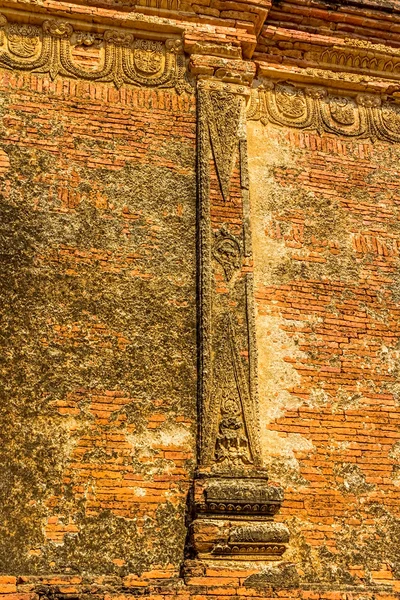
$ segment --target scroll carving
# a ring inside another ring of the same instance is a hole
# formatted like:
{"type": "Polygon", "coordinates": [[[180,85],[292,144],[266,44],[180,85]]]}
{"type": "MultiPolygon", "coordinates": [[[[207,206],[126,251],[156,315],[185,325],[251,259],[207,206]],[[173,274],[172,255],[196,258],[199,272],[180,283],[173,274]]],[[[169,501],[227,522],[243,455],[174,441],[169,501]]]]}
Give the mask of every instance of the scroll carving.
{"type": "Polygon", "coordinates": [[[266,83],[252,92],[252,97],[248,105],[247,119],[252,120],[260,120],[264,124],[268,123],[300,129],[312,130],[357,138],[367,138],[384,140],[396,143],[400,142],[400,105],[388,101],[382,102],[380,96],[372,94],[360,93],[354,97],[335,95],[330,95],[324,88],[318,87],[301,88],[288,83],[266,83]]]}
{"type": "Polygon", "coordinates": [[[137,39],[133,33],[119,30],[107,30],[102,33],[93,34],[88,32],[75,31],[72,25],[66,21],[54,20],[45,20],[41,27],[20,23],[8,23],[4,16],[0,14],[0,66],[5,68],[50,74],[51,79],[55,79],[58,75],[92,81],[111,82],[118,88],[125,84],[143,87],[174,88],[180,93],[193,91],[186,78],[186,66],[181,39],[168,39],[164,41],[137,39]],[[94,46],[98,51],[98,64],[88,66],[79,63],[72,51],[80,46],[84,47],[94,46]]]}
{"type": "Polygon", "coordinates": [[[226,227],[222,227],[215,234],[213,253],[214,258],[221,264],[224,270],[227,281],[230,281],[235,271],[240,268],[241,262],[241,248],[239,240],[233,235],[229,231],[226,227]]]}
{"type": "Polygon", "coordinates": [[[245,117],[245,103],[246,89],[239,86],[202,81],[198,86],[198,209],[200,348],[199,418],[199,447],[198,470],[194,485],[190,534],[192,552],[200,558],[247,560],[261,560],[277,558],[285,551],[289,535],[286,526],[272,522],[283,500],[282,489],[268,484],[268,478],[262,466],[258,410],[252,269],[251,235],[249,213],[249,187],[245,117]]]}

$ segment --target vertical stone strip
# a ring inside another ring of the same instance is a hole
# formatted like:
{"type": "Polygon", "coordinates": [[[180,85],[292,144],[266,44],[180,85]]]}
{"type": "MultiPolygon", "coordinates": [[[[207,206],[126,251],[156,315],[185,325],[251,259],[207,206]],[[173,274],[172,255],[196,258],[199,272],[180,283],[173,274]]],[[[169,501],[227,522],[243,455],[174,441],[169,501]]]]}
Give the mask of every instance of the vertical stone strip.
{"type": "Polygon", "coordinates": [[[252,261],[245,110],[247,87],[201,80],[198,85],[198,266],[199,334],[199,446],[197,475],[194,485],[193,520],[190,528],[191,552],[197,558],[263,560],[281,555],[287,546],[288,532],[284,525],[271,522],[283,499],[281,488],[268,485],[266,472],[262,469],[257,392],[257,364],[255,335],[252,261]]]}
{"type": "Polygon", "coordinates": [[[211,395],[210,388],[212,372],[211,349],[212,345],[211,328],[211,238],[210,215],[210,201],[209,197],[210,185],[209,163],[210,145],[205,106],[205,96],[206,92],[199,84],[198,93],[197,148],[197,173],[198,199],[197,208],[198,216],[197,220],[198,236],[197,246],[198,268],[198,300],[199,322],[199,380],[198,389],[199,405],[198,454],[199,464],[206,463],[205,452],[207,433],[207,423],[204,417],[209,411],[208,400],[211,395]]]}
{"type": "Polygon", "coordinates": [[[254,370],[249,367],[255,360],[254,355],[250,358],[251,337],[255,334],[248,321],[250,296],[247,292],[251,253],[246,142],[245,138],[244,97],[235,86],[208,87],[203,81],[199,86],[198,103],[198,190],[200,339],[200,466],[220,473],[261,464],[257,409],[252,393],[254,389],[254,370]],[[209,182],[213,174],[213,184],[209,182]]]}

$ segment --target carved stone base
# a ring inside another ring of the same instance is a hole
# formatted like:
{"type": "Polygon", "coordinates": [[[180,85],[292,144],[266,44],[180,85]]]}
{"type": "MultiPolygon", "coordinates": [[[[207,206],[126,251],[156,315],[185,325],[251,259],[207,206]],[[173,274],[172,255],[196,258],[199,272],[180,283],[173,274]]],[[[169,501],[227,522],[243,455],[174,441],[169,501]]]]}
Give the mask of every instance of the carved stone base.
{"type": "Polygon", "coordinates": [[[289,533],[285,524],[272,522],[283,500],[283,491],[280,487],[268,485],[266,478],[239,478],[213,477],[196,479],[194,483],[193,504],[193,520],[190,526],[190,539],[192,548],[199,559],[268,560],[278,560],[286,550],[289,539],[289,533]]]}

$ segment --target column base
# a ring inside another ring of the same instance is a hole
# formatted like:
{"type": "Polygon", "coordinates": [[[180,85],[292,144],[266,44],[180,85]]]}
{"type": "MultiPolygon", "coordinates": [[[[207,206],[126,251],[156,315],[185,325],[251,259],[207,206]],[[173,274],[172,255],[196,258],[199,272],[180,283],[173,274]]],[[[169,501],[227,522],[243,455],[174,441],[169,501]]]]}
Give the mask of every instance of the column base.
{"type": "Polygon", "coordinates": [[[289,531],[283,523],[277,523],[272,520],[283,502],[283,491],[281,487],[269,485],[266,478],[246,477],[200,476],[194,481],[193,496],[193,513],[189,531],[190,544],[193,555],[200,559],[248,561],[280,560],[287,547],[289,540],[289,531]]]}

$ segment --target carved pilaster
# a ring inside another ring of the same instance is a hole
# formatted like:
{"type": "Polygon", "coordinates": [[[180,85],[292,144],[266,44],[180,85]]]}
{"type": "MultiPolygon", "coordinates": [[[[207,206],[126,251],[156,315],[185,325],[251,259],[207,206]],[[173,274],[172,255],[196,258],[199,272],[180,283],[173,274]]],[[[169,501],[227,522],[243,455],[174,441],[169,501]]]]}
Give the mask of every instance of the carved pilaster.
{"type": "Polygon", "coordinates": [[[198,126],[199,196],[199,246],[201,381],[200,394],[200,467],[220,473],[260,465],[261,459],[259,441],[257,404],[250,392],[250,361],[255,359],[247,312],[253,308],[247,301],[246,290],[251,282],[251,249],[249,245],[249,219],[243,219],[243,197],[248,188],[246,158],[243,88],[234,86],[201,83],[198,90],[199,118],[198,126]]]}
{"type": "Polygon", "coordinates": [[[191,544],[199,558],[264,559],[278,558],[284,551],[289,537],[285,525],[271,522],[283,499],[282,489],[268,485],[268,478],[262,467],[259,428],[252,264],[245,110],[248,91],[247,87],[202,80],[198,86],[198,245],[200,329],[199,436],[199,466],[193,494],[193,521],[191,525],[191,544]]]}

